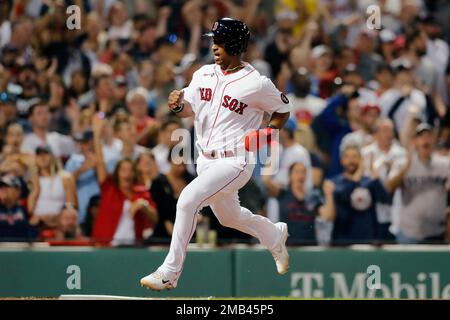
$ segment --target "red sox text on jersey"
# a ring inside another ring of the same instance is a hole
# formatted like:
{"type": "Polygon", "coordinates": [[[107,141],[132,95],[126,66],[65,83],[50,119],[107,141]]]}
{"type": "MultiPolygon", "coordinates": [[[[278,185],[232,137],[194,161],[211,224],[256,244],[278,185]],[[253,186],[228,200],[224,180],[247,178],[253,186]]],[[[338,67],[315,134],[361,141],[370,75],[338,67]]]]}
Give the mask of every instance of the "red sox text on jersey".
{"type": "MultiPolygon", "coordinates": [[[[243,115],[244,109],[249,106],[248,105],[233,98],[226,94],[223,98],[222,107],[226,108],[237,113],[241,115],[243,115]]],[[[212,94],[212,89],[210,88],[200,88],[200,94],[201,100],[209,102],[210,100],[211,102],[212,94]]]]}

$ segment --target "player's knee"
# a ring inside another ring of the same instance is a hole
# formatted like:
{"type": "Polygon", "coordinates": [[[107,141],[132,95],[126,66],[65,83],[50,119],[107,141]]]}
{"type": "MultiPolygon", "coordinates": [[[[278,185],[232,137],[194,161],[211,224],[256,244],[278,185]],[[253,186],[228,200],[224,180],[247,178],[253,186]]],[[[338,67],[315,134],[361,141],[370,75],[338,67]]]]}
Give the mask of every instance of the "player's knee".
{"type": "Polygon", "coordinates": [[[177,212],[194,212],[198,210],[197,208],[199,205],[194,199],[186,197],[180,196],[177,203],[177,212]]]}
{"type": "Polygon", "coordinates": [[[218,217],[218,220],[222,226],[233,228],[236,224],[236,220],[227,216],[223,216],[225,217],[218,217]]]}

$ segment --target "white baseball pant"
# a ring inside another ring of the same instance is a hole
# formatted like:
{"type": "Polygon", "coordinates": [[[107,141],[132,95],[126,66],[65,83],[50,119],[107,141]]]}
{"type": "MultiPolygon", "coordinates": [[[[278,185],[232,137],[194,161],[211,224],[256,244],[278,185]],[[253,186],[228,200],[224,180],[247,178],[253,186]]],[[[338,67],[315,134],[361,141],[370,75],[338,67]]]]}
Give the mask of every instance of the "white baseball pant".
{"type": "Polygon", "coordinates": [[[251,177],[255,165],[250,163],[243,157],[234,157],[214,159],[208,159],[200,154],[197,169],[198,175],[182,192],[178,200],[176,217],[169,252],[164,262],[160,268],[175,286],[182,271],[188,245],[194,233],[197,223],[197,213],[204,207],[209,205],[222,225],[233,228],[253,236],[269,249],[273,249],[278,243],[280,236],[280,232],[270,220],[260,215],[255,215],[246,208],[240,206],[238,190],[244,186],[251,177]]]}

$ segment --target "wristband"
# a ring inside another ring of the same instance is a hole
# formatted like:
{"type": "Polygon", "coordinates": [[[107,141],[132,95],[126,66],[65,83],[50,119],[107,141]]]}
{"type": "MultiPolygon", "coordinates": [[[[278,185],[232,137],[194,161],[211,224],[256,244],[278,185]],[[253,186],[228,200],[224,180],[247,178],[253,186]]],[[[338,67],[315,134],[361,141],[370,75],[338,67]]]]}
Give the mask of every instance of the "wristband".
{"type": "Polygon", "coordinates": [[[184,107],[184,103],[182,103],[176,107],[170,110],[172,111],[172,112],[176,114],[181,112],[182,110],[183,112],[184,107]]]}
{"type": "Polygon", "coordinates": [[[278,130],[278,129],[275,125],[271,124],[269,124],[268,127],[269,128],[276,130],[278,130]]]}

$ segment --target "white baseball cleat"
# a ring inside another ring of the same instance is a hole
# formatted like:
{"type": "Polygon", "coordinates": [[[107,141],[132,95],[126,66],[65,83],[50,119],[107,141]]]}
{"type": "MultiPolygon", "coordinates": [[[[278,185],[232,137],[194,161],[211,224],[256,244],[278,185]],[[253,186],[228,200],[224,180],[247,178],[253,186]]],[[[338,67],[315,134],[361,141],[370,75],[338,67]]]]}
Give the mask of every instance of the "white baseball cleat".
{"type": "Polygon", "coordinates": [[[279,222],[275,224],[277,228],[281,231],[281,235],[280,240],[276,247],[270,250],[273,256],[276,263],[277,270],[280,275],[287,273],[289,266],[289,255],[286,246],[286,242],[288,235],[289,237],[287,225],[286,223],[279,222]]]}
{"type": "Polygon", "coordinates": [[[156,271],[147,276],[142,278],[140,281],[141,286],[145,287],[152,290],[159,291],[166,289],[170,290],[174,288],[174,287],[171,281],[166,277],[162,271],[158,270],[156,270],[156,271]]]}

